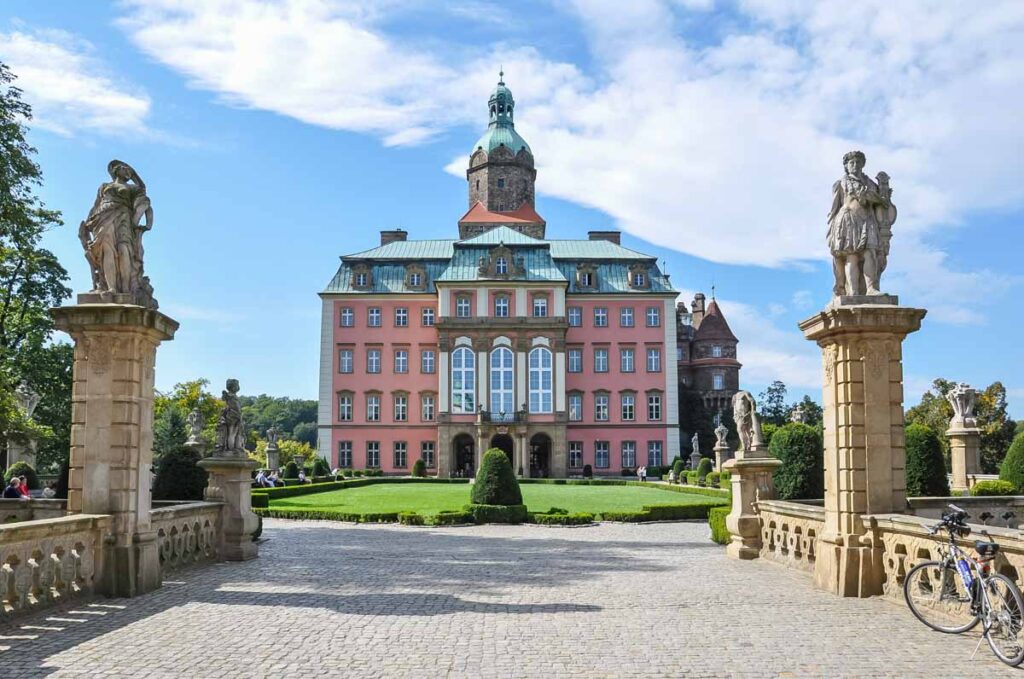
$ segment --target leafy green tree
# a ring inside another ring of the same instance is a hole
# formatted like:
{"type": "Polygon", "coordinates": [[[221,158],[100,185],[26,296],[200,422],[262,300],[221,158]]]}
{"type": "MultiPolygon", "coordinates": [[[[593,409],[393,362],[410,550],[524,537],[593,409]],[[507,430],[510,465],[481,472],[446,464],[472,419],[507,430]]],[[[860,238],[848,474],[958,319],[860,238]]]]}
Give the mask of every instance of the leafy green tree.
{"type": "Polygon", "coordinates": [[[801,401],[793,404],[790,408],[790,414],[797,407],[802,409],[804,417],[804,423],[812,427],[820,425],[823,421],[823,408],[808,395],[804,395],[801,401]]]}
{"type": "Polygon", "coordinates": [[[284,397],[274,397],[263,394],[257,396],[240,396],[243,419],[250,432],[249,438],[254,442],[272,426],[276,427],[281,437],[305,442],[312,446],[316,444],[316,429],[318,404],[315,400],[295,399],[284,397]],[[301,423],[308,425],[300,428],[301,423]]]}
{"type": "Polygon", "coordinates": [[[702,457],[696,468],[698,481],[703,482],[707,475],[713,471],[713,463],[710,458],[702,457]]]}
{"type": "Polygon", "coordinates": [[[187,439],[186,415],[181,406],[176,403],[172,403],[167,407],[163,408],[160,416],[155,418],[154,425],[154,439],[153,448],[154,458],[158,460],[164,455],[171,453],[183,447],[187,439]]]}
{"type": "Polygon", "coordinates": [[[906,477],[907,495],[911,497],[947,497],[950,491],[946,469],[942,455],[942,447],[940,437],[936,431],[926,425],[916,423],[908,425],[905,429],[906,464],[905,471],[906,477]]]}
{"type": "Polygon", "coordinates": [[[169,393],[157,393],[154,402],[154,419],[158,422],[165,417],[168,410],[176,410],[183,420],[183,426],[189,413],[198,409],[203,418],[204,425],[202,435],[208,444],[214,443],[216,439],[216,427],[220,413],[224,406],[224,402],[208,391],[210,382],[206,379],[196,379],[176,384],[169,393]]]}
{"type": "Polygon", "coordinates": [[[770,446],[771,441],[775,433],[780,427],[772,423],[764,423],[762,426],[762,440],[765,446],[770,446]]]}
{"type": "Polygon", "coordinates": [[[30,490],[38,490],[41,486],[35,469],[26,462],[20,461],[9,467],[4,474],[3,481],[5,486],[10,483],[11,478],[18,476],[25,476],[27,484],[30,490]]]}
{"type": "Polygon", "coordinates": [[[62,342],[36,346],[26,347],[19,362],[20,376],[39,395],[40,400],[32,419],[40,425],[49,429],[51,435],[37,441],[36,460],[40,470],[46,472],[56,472],[60,466],[68,461],[70,448],[72,370],[73,362],[73,346],[67,343],[62,342]]]}
{"type": "Polygon", "coordinates": [[[295,440],[311,446],[316,446],[318,434],[316,422],[300,422],[294,426],[291,432],[291,437],[295,440]]]}
{"type": "Polygon", "coordinates": [[[785,425],[789,420],[791,409],[786,403],[787,388],[783,382],[776,380],[769,385],[766,390],[759,395],[757,400],[759,412],[763,423],[770,423],[779,426],[785,425]]]}
{"type": "Polygon", "coordinates": [[[417,459],[414,463],[412,469],[411,475],[414,477],[426,477],[426,465],[424,459],[417,459]]]}
{"type": "MultiPolygon", "coordinates": [[[[293,460],[301,469],[316,457],[316,450],[307,443],[288,439],[279,439],[278,444],[280,463],[283,467],[293,460]]],[[[256,444],[255,450],[249,453],[249,458],[255,460],[261,465],[265,463],[267,442],[265,439],[259,439],[256,444]]]]}
{"type": "Polygon", "coordinates": [[[773,434],[768,453],[782,461],[782,465],[775,473],[774,480],[778,498],[783,500],[816,499],[824,497],[824,475],[823,444],[820,434],[815,428],[799,423],[790,423],[778,428],[773,434]]]}
{"type": "Polygon", "coordinates": [[[522,494],[507,455],[501,450],[494,447],[484,452],[471,493],[471,500],[474,504],[497,505],[522,505],[522,494]]]}
{"type": "Polygon", "coordinates": [[[197,464],[201,458],[197,451],[181,446],[162,455],[157,464],[156,475],[152,490],[152,499],[157,500],[202,500],[209,474],[197,464]]]}
{"type": "Polygon", "coordinates": [[[1019,434],[1014,439],[1007,453],[1000,466],[999,475],[1000,480],[1006,481],[1012,484],[1018,493],[1024,492],[1024,434],[1019,434]]]}

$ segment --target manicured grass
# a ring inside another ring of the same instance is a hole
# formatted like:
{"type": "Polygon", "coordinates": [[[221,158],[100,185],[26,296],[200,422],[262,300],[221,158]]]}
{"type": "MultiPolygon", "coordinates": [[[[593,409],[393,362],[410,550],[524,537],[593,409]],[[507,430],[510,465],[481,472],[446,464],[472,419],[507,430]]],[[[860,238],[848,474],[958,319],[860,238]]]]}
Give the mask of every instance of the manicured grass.
{"type": "MultiPolygon", "coordinates": [[[[426,516],[435,515],[439,512],[458,510],[470,502],[470,485],[424,484],[379,484],[363,487],[271,500],[270,509],[310,509],[351,513],[413,512],[426,516]]],[[[706,503],[709,498],[701,495],[661,490],[655,487],[627,486],[522,484],[521,488],[525,504],[532,512],[545,512],[554,506],[572,512],[598,513],[614,511],[640,511],[643,506],[697,504],[706,503]]]]}

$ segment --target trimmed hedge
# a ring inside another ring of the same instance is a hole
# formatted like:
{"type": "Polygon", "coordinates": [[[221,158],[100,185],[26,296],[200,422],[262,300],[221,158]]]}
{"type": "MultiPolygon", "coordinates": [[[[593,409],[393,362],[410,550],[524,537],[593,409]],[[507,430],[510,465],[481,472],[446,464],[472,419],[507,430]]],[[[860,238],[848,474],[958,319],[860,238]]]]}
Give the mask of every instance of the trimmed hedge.
{"type": "Polygon", "coordinates": [[[424,517],[415,512],[398,512],[398,523],[405,525],[423,526],[426,522],[424,517]]]}
{"type": "Polygon", "coordinates": [[[343,489],[348,488],[356,488],[376,484],[431,483],[452,484],[469,484],[469,479],[410,478],[412,477],[382,477],[372,479],[364,478],[350,479],[342,481],[333,481],[321,483],[292,485],[270,488],[256,487],[252,489],[253,495],[260,494],[266,494],[271,499],[276,499],[343,489]]]}
{"type": "Polygon", "coordinates": [[[970,496],[1014,496],[1017,492],[1010,481],[999,480],[983,480],[978,482],[970,488],[970,496]]]}
{"type": "Polygon", "coordinates": [[[7,469],[4,476],[4,487],[9,484],[11,479],[15,476],[25,476],[27,484],[30,490],[36,490],[40,489],[40,483],[35,469],[25,461],[18,461],[7,469]]]}
{"type": "Polygon", "coordinates": [[[547,513],[529,513],[528,522],[540,525],[584,525],[593,523],[594,519],[594,514],[582,512],[570,514],[566,512],[551,512],[547,513]]]}
{"type": "Polygon", "coordinates": [[[428,517],[430,525],[442,526],[449,525],[464,525],[474,523],[474,519],[473,514],[465,511],[443,511],[432,517],[428,517]]]}
{"type": "Polygon", "coordinates": [[[346,521],[362,523],[395,523],[399,521],[398,512],[376,513],[367,513],[363,514],[325,510],[296,510],[272,509],[253,509],[256,514],[263,517],[289,519],[346,521]]]}
{"type": "Polygon", "coordinates": [[[726,519],[732,508],[726,505],[725,507],[714,507],[709,510],[708,519],[711,532],[711,537],[712,541],[718,544],[725,545],[731,541],[731,535],[726,526],[726,519]]]}
{"type": "Polygon", "coordinates": [[[777,429],[772,436],[769,451],[770,455],[780,460],[782,464],[774,474],[774,479],[778,500],[819,499],[824,497],[824,461],[822,437],[814,428],[802,423],[790,423],[777,429]]]}
{"type": "Polygon", "coordinates": [[[1024,492],[1024,431],[1015,437],[1012,442],[1005,457],[1000,465],[999,474],[999,479],[1011,483],[1017,492],[1024,492]]]}
{"type": "Polygon", "coordinates": [[[262,508],[264,509],[269,508],[269,496],[265,493],[252,493],[251,498],[252,508],[262,508]]]}
{"type": "Polygon", "coordinates": [[[317,457],[312,466],[312,476],[316,477],[331,476],[331,468],[327,461],[321,457],[317,457]]]}
{"type": "Polygon", "coordinates": [[[425,461],[421,458],[416,460],[413,465],[412,469],[411,476],[417,478],[422,478],[426,477],[426,465],[425,461]]]}
{"type": "Polygon", "coordinates": [[[949,497],[950,489],[943,454],[942,444],[938,435],[932,428],[926,425],[916,423],[905,427],[905,445],[906,455],[905,472],[907,497],[949,497]]]}
{"type": "Polygon", "coordinates": [[[152,485],[152,499],[161,501],[168,500],[193,501],[202,500],[208,479],[208,472],[197,465],[202,459],[200,453],[183,446],[166,452],[160,458],[157,464],[155,478],[152,485]]]}
{"type": "Polygon", "coordinates": [[[720,488],[720,472],[710,472],[705,479],[705,484],[710,487],[715,488],[720,488]]]}
{"type": "Polygon", "coordinates": [[[283,476],[286,479],[298,479],[299,475],[299,468],[297,464],[293,459],[286,464],[283,476]]]}
{"type": "Polygon", "coordinates": [[[699,519],[707,519],[712,508],[722,506],[722,502],[710,502],[684,505],[664,505],[644,506],[641,511],[612,511],[600,513],[598,518],[603,521],[632,522],[665,521],[699,519]]]}
{"type": "Polygon", "coordinates": [[[698,482],[703,482],[713,469],[713,463],[710,458],[702,457],[700,460],[696,469],[697,477],[698,482]]]}
{"type": "Polygon", "coordinates": [[[507,455],[501,450],[494,447],[484,452],[471,493],[471,500],[474,505],[496,505],[513,506],[522,505],[522,495],[507,455]]]}
{"type": "Polygon", "coordinates": [[[522,504],[503,505],[499,504],[490,504],[472,503],[464,507],[464,511],[472,515],[474,521],[479,524],[497,523],[516,524],[526,522],[528,514],[526,505],[522,504]]]}
{"type": "Polygon", "coordinates": [[[720,480],[719,487],[725,489],[731,489],[731,471],[723,470],[720,474],[720,480]]]}

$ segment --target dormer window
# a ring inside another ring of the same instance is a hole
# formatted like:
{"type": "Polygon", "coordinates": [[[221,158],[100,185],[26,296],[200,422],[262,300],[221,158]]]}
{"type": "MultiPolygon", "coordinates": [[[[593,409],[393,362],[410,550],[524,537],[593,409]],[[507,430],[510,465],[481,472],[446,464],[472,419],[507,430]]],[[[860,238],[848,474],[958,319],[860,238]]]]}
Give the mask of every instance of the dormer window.
{"type": "Polygon", "coordinates": [[[641,288],[646,286],[646,273],[638,272],[633,274],[633,283],[634,287],[641,288]]]}
{"type": "Polygon", "coordinates": [[[368,283],[368,275],[364,272],[360,272],[355,274],[355,286],[360,287],[365,287],[368,283]]]}
{"type": "Polygon", "coordinates": [[[420,287],[422,284],[422,278],[421,274],[417,273],[412,273],[410,276],[410,287],[420,287]]]}
{"type": "Polygon", "coordinates": [[[414,263],[406,266],[405,273],[405,282],[407,287],[411,289],[421,290],[425,288],[427,279],[425,267],[418,263],[414,263]]]}
{"type": "Polygon", "coordinates": [[[584,289],[593,289],[597,287],[597,266],[591,263],[582,263],[577,265],[576,281],[579,288],[584,289]]]}
{"type": "Polygon", "coordinates": [[[590,272],[586,272],[580,274],[580,285],[584,287],[593,287],[593,279],[594,275],[590,272]]]}
{"type": "Polygon", "coordinates": [[[629,279],[630,287],[637,289],[648,289],[650,286],[650,280],[646,264],[638,263],[629,267],[629,279]]]}
{"type": "Polygon", "coordinates": [[[353,288],[362,289],[366,289],[372,287],[373,283],[372,273],[370,267],[364,263],[354,265],[351,280],[353,288]]]}
{"type": "Polygon", "coordinates": [[[495,262],[495,273],[499,275],[507,275],[508,271],[508,262],[507,258],[503,257],[498,257],[495,262]]]}

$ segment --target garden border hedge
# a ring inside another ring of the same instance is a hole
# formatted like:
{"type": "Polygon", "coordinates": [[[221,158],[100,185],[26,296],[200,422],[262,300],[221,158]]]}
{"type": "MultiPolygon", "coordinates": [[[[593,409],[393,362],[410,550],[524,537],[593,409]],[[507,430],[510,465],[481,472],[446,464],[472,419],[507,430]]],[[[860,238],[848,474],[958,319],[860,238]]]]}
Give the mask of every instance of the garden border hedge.
{"type": "Polygon", "coordinates": [[[711,533],[711,540],[717,544],[726,545],[731,541],[731,535],[726,526],[726,518],[731,510],[731,506],[723,506],[709,509],[708,520],[711,533]]]}

